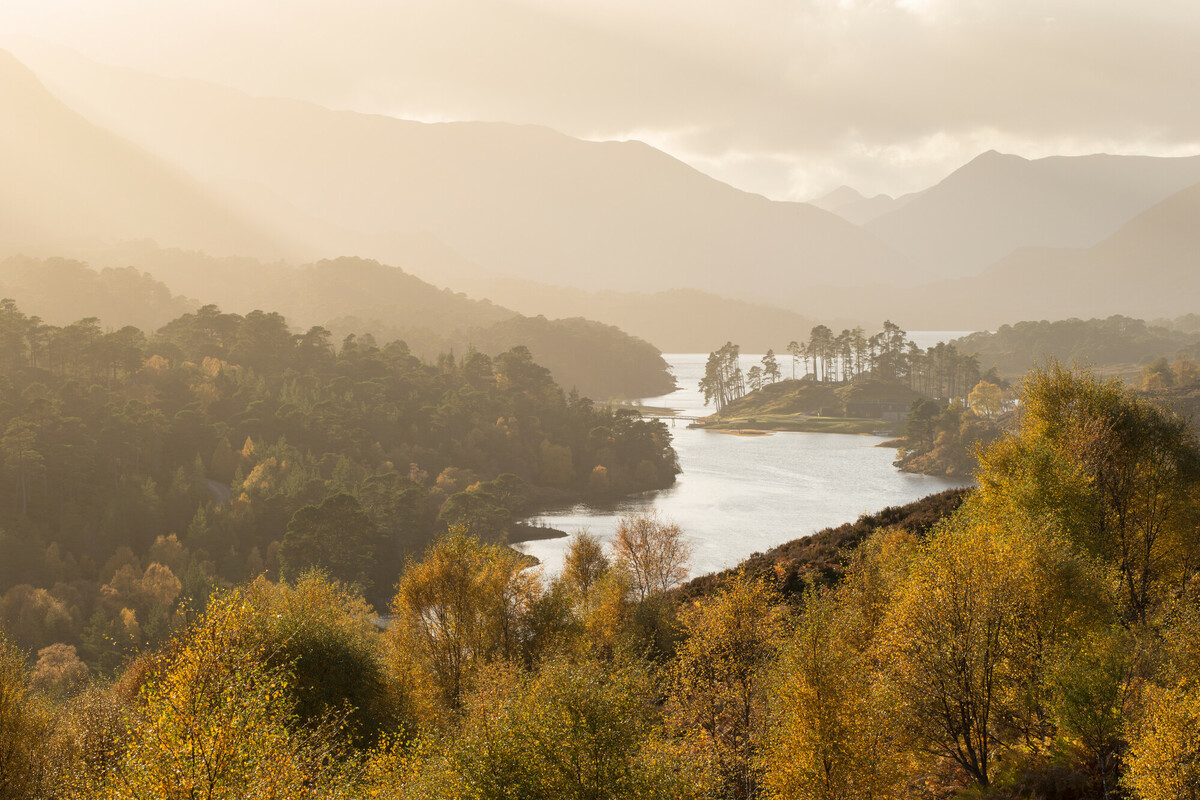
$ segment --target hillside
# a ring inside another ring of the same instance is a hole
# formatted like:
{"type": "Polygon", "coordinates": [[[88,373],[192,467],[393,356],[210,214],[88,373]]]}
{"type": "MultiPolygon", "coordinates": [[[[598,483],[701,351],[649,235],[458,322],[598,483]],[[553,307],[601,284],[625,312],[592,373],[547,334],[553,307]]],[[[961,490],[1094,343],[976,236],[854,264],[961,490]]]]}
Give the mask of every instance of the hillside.
{"type": "Polygon", "coordinates": [[[231,212],[182,171],[108,131],[95,126],[57,100],[32,73],[7,52],[0,52],[0,179],[0,257],[21,253],[48,255],[61,253],[63,244],[92,245],[136,238],[151,238],[185,247],[203,247],[217,254],[232,253],[278,257],[289,252],[287,247],[231,212]]]}
{"type": "Polygon", "coordinates": [[[1028,321],[1002,326],[994,332],[982,331],[952,342],[958,348],[977,357],[982,370],[995,367],[999,374],[1013,378],[1022,376],[1037,363],[1044,364],[1052,358],[1066,364],[1077,363],[1108,372],[1121,371],[1131,374],[1138,371],[1138,367],[1160,357],[1172,357],[1179,352],[1200,354],[1200,334],[1183,332],[1148,324],[1142,320],[1119,316],[1104,319],[1048,321],[1028,321]]]}
{"type": "Polygon", "coordinates": [[[50,325],[66,325],[88,317],[97,317],[102,326],[116,329],[129,325],[153,332],[170,320],[195,309],[197,303],[172,293],[167,286],[153,277],[132,267],[108,268],[97,271],[78,261],[56,258],[43,260],[17,256],[0,261],[0,297],[15,299],[21,307],[50,325]]]}
{"type": "Polygon", "coordinates": [[[427,328],[414,329],[401,323],[386,324],[374,319],[347,317],[330,320],[327,326],[338,340],[349,333],[370,334],[379,342],[401,339],[420,357],[432,359],[444,351],[462,355],[473,349],[492,355],[519,345],[528,348],[535,359],[547,368],[563,388],[597,400],[651,397],[669,393],[676,385],[661,354],[653,345],[610,325],[581,318],[553,319],[515,315],[490,325],[465,328],[438,334],[427,328]]]}
{"type": "Polygon", "coordinates": [[[1101,155],[1031,159],[988,151],[896,209],[866,223],[865,228],[917,263],[947,277],[971,276],[1023,247],[1085,248],[1096,244],[1139,214],[1177,192],[1200,181],[1200,157],[1176,158],[1101,155]]]}
{"type": "Polygon", "coordinates": [[[847,560],[851,552],[873,534],[885,529],[900,528],[921,537],[938,523],[952,515],[973,490],[969,489],[950,489],[902,506],[884,508],[878,512],[863,515],[855,522],[821,530],[814,534],[781,544],[764,553],[754,553],[735,568],[696,577],[676,591],[680,599],[691,600],[711,596],[720,590],[738,573],[766,580],[786,598],[793,601],[798,601],[810,581],[827,587],[837,585],[844,577],[847,560]]]}
{"type": "Polygon", "coordinates": [[[1195,313],[1200,292],[1200,270],[1196,269],[1196,254],[1200,249],[1200,184],[1195,184],[1173,195],[1135,217],[1106,239],[1087,249],[1026,248],[998,261],[977,276],[934,282],[918,288],[886,289],[868,288],[852,292],[836,289],[813,290],[806,297],[834,314],[855,313],[868,318],[887,316],[901,320],[910,329],[944,330],[961,329],[994,329],[1015,319],[1036,320],[1103,318],[1116,315],[1150,319],[1195,313]]]}
{"type": "Polygon", "coordinates": [[[775,202],[727,186],[640,142],[585,142],[539,127],[492,123],[424,123],[332,110],[297,101],[257,98],[207,84],[105,68],[61,51],[21,51],[63,98],[98,123],[154,148],[156,153],[227,192],[234,207],[274,205],[277,228],[288,207],[322,224],[303,245],[314,255],[358,254],[391,261],[388,236],[428,233],[483,269],[520,279],[595,289],[651,291],[688,287],[762,298],[821,282],[843,285],[917,280],[922,277],[888,247],[846,220],[806,204],[775,202]]]}
{"type": "Polygon", "coordinates": [[[997,306],[1028,307],[1033,312],[1014,316],[1026,318],[1097,317],[1120,313],[1135,317],[1175,316],[1195,311],[1200,292],[1200,270],[1196,269],[1196,254],[1200,245],[1200,183],[1175,194],[1134,218],[1111,236],[1090,248],[1080,250],[1026,249],[991,266],[978,279],[965,283],[963,290],[986,293],[997,306]]]}
{"type": "MultiPolygon", "coordinates": [[[[570,398],[524,350],[423,363],[401,345],[348,341],[337,348],[321,330],[292,333],[279,313],[228,314],[210,306],[179,316],[153,333],[127,328],[107,333],[87,321],[62,327],[44,324],[9,302],[0,307],[0,426],[8,467],[0,476],[0,627],[12,620],[11,588],[22,583],[73,581],[71,611],[39,635],[60,636],[70,627],[72,644],[110,594],[101,591],[118,567],[138,557],[170,566],[205,599],[212,587],[261,575],[269,561],[276,575],[302,562],[290,520],[302,508],[330,501],[316,551],[331,554],[329,577],[356,583],[382,609],[389,600],[407,554],[420,554],[433,539],[460,525],[474,535],[502,542],[512,524],[539,507],[586,498],[603,499],[672,485],[679,470],[666,426],[570,398]],[[188,571],[156,554],[157,550],[181,556],[181,542],[197,556],[188,571]],[[601,486],[589,478],[600,463],[607,478],[601,486]],[[47,565],[44,553],[52,544],[59,569],[47,565]]],[[[88,644],[107,651],[112,643],[100,635],[88,644]]]]}
{"type": "Polygon", "coordinates": [[[445,351],[462,355],[471,347],[492,356],[519,345],[526,347],[563,387],[597,399],[652,396],[669,392],[675,385],[657,348],[612,326],[583,319],[530,318],[491,303],[430,285],[400,269],[364,259],[344,258],[296,267],[241,258],[216,258],[193,252],[163,250],[144,244],[119,248],[133,266],[95,270],[76,260],[14,257],[0,263],[0,296],[16,299],[22,308],[52,324],[65,325],[86,317],[98,317],[102,326],[117,328],[130,325],[153,331],[169,320],[204,303],[243,315],[257,309],[276,308],[294,328],[326,327],[340,341],[349,334],[372,334],[380,344],[403,339],[415,355],[432,361],[445,351]],[[187,287],[180,297],[171,292],[178,286],[187,287]]]}
{"type": "MultiPolygon", "coordinates": [[[[596,292],[510,280],[495,279],[481,283],[480,293],[505,306],[529,315],[580,316],[605,322],[646,340],[668,354],[712,351],[731,338],[741,342],[748,352],[761,352],[793,339],[816,324],[813,319],[777,306],[732,299],[691,289],[680,289],[651,293],[602,291],[596,292]]],[[[854,327],[849,320],[833,320],[835,327],[854,327]]]]}

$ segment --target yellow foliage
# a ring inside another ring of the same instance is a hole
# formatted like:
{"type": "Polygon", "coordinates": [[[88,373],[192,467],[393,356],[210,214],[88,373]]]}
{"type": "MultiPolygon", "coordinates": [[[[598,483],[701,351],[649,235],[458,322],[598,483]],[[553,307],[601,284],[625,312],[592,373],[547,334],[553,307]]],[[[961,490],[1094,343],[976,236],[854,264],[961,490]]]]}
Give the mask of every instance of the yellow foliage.
{"type": "Polygon", "coordinates": [[[670,717],[673,725],[694,742],[700,757],[713,765],[726,793],[738,798],[755,796],[758,781],[757,754],[763,735],[766,716],[767,667],[773,662],[784,634],[785,621],[774,594],[762,580],[751,579],[739,573],[714,597],[681,610],[680,623],[687,637],[679,648],[671,676],[670,717]]]}
{"type": "Polygon", "coordinates": [[[269,492],[278,488],[286,476],[286,463],[282,465],[275,457],[271,456],[258,463],[245,478],[243,482],[244,493],[255,492],[269,492]]]}
{"type": "Polygon", "coordinates": [[[877,686],[863,685],[868,666],[866,657],[852,646],[854,638],[847,623],[858,622],[830,597],[811,591],[806,594],[804,615],[776,671],[771,713],[762,756],[765,796],[782,800],[841,800],[845,798],[885,797],[901,777],[899,754],[888,729],[889,710],[882,705],[877,686]]]}
{"type": "Polygon", "coordinates": [[[610,486],[607,467],[600,465],[596,465],[593,469],[589,476],[588,485],[588,490],[597,493],[605,493],[610,490],[610,486]]]}
{"type": "Polygon", "coordinates": [[[266,654],[244,644],[243,633],[252,620],[253,607],[236,592],[213,600],[204,618],[163,659],[142,690],[140,706],[131,723],[128,740],[112,769],[102,776],[94,794],[117,800],[140,798],[268,798],[331,797],[331,736],[319,726],[302,730],[294,727],[286,671],[265,668],[266,654]]]}
{"type": "Polygon", "coordinates": [[[512,658],[517,654],[520,617],[540,591],[540,575],[530,569],[522,556],[510,548],[484,544],[460,530],[454,530],[430,547],[422,561],[411,565],[403,573],[391,611],[397,616],[391,631],[397,650],[429,670],[436,680],[441,698],[452,707],[457,707],[474,668],[497,658],[512,658]]]}
{"type": "Polygon", "coordinates": [[[622,649],[625,643],[624,639],[631,608],[632,581],[628,573],[620,569],[609,569],[598,578],[589,596],[589,602],[584,614],[585,641],[587,648],[604,657],[609,658],[622,649]]]}
{"type": "Polygon", "coordinates": [[[169,608],[178,596],[182,588],[182,584],[169,567],[156,562],[149,565],[140,577],[134,565],[124,563],[114,574],[111,580],[101,588],[101,594],[107,600],[114,603],[134,603],[146,608],[157,606],[169,608]]]}
{"type": "Polygon", "coordinates": [[[1200,556],[1200,527],[1196,523],[1195,491],[1200,484],[1200,446],[1185,422],[1127,393],[1118,381],[1101,381],[1093,375],[1071,372],[1054,363],[1031,374],[1025,382],[1021,427],[1017,437],[1001,448],[994,448],[981,459],[980,481],[993,518],[1000,519],[1006,505],[1049,517],[1078,544],[1117,567],[1128,607],[1135,618],[1145,620],[1150,609],[1186,580],[1200,556]]]}
{"type": "Polygon", "coordinates": [[[990,782],[996,765],[997,743],[1019,738],[1037,749],[1051,734],[1043,713],[1048,702],[1046,669],[1052,655],[1080,632],[1115,620],[1115,593],[1106,573],[1052,528],[1018,516],[998,518],[980,511],[980,506],[969,501],[949,522],[936,530],[914,558],[911,570],[899,587],[881,629],[876,657],[885,670],[902,726],[918,750],[943,753],[985,787],[990,782]]]}
{"type": "Polygon", "coordinates": [[[69,692],[83,685],[88,677],[87,667],[78,657],[75,646],[61,643],[57,643],[39,650],[34,672],[30,682],[33,687],[51,694],[60,694],[69,692]]]}
{"type": "Polygon", "coordinates": [[[179,541],[177,534],[173,533],[166,536],[159,535],[149,550],[149,560],[167,566],[174,572],[185,566],[188,553],[179,541]]]}
{"type": "Polygon", "coordinates": [[[1145,719],[1141,728],[1132,739],[1124,782],[1138,800],[1200,800],[1200,688],[1193,686],[1170,688],[1151,687],[1145,699],[1145,719]]]}
{"type": "Polygon", "coordinates": [[[968,403],[972,411],[977,415],[989,418],[998,414],[1003,410],[1003,393],[999,385],[980,380],[968,395],[968,403]]]}
{"type": "Polygon", "coordinates": [[[390,752],[376,757],[383,779],[372,787],[378,797],[444,799],[526,798],[530,800],[681,800],[700,796],[695,766],[681,759],[680,754],[658,738],[654,723],[653,686],[645,668],[637,663],[602,664],[588,660],[551,659],[534,674],[501,662],[484,668],[463,705],[461,728],[441,742],[420,745],[406,757],[390,752]]]}
{"type": "Polygon", "coordinates": [[[6,635],[0,629],[0,797],[24,800],[42,797],[46,791],[52,788],[48,779],[51,761],[47,746],[50,724],[43,709],[29,691],[23,654],[11,645],[6,635]]]}
{"type": "Polygon", "coordinates": [[[584,529],[579,531],[571,537],[564,559],[561,579],[575,597],[585,616],[591,608],[593,603],[593,593],[597,583],[610,568],[609,562],[603,551],[601,539],[584,529]]]}
{"type": "Polygon", "coordinates": [[[143,364],[142,371],[156,375],[166,373],[170,368],[170,362],[161,355],[155,354],[146,359],[143,364]]]}

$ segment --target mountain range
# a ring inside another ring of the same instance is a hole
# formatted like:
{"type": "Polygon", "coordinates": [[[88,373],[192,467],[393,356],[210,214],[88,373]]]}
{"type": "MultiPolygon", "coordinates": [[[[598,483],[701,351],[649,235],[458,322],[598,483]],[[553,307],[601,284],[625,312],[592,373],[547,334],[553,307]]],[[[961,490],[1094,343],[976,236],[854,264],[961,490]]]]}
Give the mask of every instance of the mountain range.
{"type": "Polygon", "coordinates": [[[869,198],[850,186],[842,185],[826,195],[811,201],[813,205],[836,214],[857,225],[863,225],[906,204],[920,193],[912,193],[895,198],[882,193],[869,198]]]}
{"type": "Polygon", "coordinates": [[[1015,321],[1102,317],[1118,314],[1140,318],[1174,317],[1194,312],[1200,302],[1200,183],[1176,193],[1138,215],[1093,246],[1078,248],[1025,247],[1017,250],[973,276],[934,282],[920,287],[892,289],[869,288],[851,293],[824,289],[809,298],[832,312],[852,310],[867,316],[893,315],[907,320],[911,329],[987,329],[1015,321]]]}
{"type": "MultiPolygon", "coordinates": [[[[280,234],[308,234],[294,243],[313,257],[360,253],[398,264],[405,256],[405,237],[429,234],[466,259],[505,277],[591,289],[657,291],[683,287],[759,299],[821,283],[844,286],[872,283],[912,283],[926,275],[862,228],[809,204],[774,201],[730,187],[639,141],[585,142],[542,127],[483,122],[431,124],[324,108],[299,101],[256,97],[198,81],[165,78],[99,65],[61,51],[31,48],[38,74],[66,104],[209,184],[227,203],[280,234]]],[[[436,279],[436,265],[421,277],[436,279]]]]}
{"type": "Polygon", "coordinates": [[[404,279],[422,280],[497,302],[473,307],[476,328],[518,316],[585,316],[619,326],[666,350],[704,351],[730,338],[780,348],[816,322],[875,325],[889,317],[912,329],[989,327],[1022,319],[1105,315],[1172,316],[1196,310],[1195,230],[1200,230],[1200,156],[1175,158],[1102,155],[1030,159],[986,152],[932,186],[897,198],[840,188],[811,204],[775,201],[736,190],[640,142],[586,142],[540,127],[493,123],[422,123],[249,95],[212,84],[99,65],[59,48],[23,43],[20,61],[0,51],[0,99],[10,112],[0,119],[0,254],[77,257],[97,268],[135,266],[164,281],[173,293],[234,309],[283,295],[299,321],[351,320],[404,331],[404,279]],[[400,267],[383,291],[354,289],[356,262],[335,260],[350,254],[400,267]],[[287,275],[288,290],[281,289],[286,264],[334,264],[287,275]],[[205,269],[192,263],[202,250],[205,269]]]}
{"type": "Polygon", "coordinates": [[[1100,155],[1030,159],[990,151],[972,160],[936,185],[896,203],[891,210],[866,222],[864,227],[914,261],[945,277],[971,277],[1022,247],[1080,248],[1095,245],[1151,206],[1200,181],[1200,156],[1177,158],[1100,155]]]}

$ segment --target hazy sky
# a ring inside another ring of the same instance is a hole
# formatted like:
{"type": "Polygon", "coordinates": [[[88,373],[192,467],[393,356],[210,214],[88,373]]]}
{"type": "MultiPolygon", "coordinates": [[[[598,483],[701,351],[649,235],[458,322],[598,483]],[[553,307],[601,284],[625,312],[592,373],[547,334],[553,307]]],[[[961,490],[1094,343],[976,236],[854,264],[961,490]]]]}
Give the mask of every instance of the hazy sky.
{"type": "Polygon", "coordinates": [[[19,33],[71,47],[95,59],[161,73],[204,78],[259,94],[299,97],[330,106],[428,120],[500,120],[543,124],[584,138],[641,138],[733,185],[779,198],[808,199],[845,182],[867,193],[918,190],[987,148],[1033,156],[1109,152],[1171,155],[1200,153],[1200,2],[1193,0],[705,0],[0,0],[0,39],[19,33]]]}

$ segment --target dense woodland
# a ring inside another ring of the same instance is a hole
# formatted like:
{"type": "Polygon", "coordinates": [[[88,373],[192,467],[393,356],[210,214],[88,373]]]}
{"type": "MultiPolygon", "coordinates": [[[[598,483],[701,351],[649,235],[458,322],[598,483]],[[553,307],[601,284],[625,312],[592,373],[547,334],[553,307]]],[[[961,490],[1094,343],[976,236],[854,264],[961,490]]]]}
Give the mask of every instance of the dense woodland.
{"type": "Polygon", "coordinates": [[[92,319],[61,327],[45,325],[6,301],[0,311],[0,620],[18,646],[32,652],[59,643],[73,646],[95,674],[108,674],[131,654],[165,639],[181,601],[201,608],[213,587],[233,585],[258,576],[293,578],[311,566],[360,589],[379,610],[386,609],[405,558],[419,553],[450,526],[492,542],[504,541],[520,518],[550,504],[586,497],[600,500],[673,484],[678,468],[666,426],[564,394],[523,347],[492,358],[474,350],[424,363],[398,341],[381,347],[368,337],[348,337],[336,347],[321,327],[296,336],[275,313],[225,314],[210,305],[171,321],[152,336],[130,327],[104,333],[92,319]]]}
{"type": "Polygon", "coordinates": [[[7,634],[0,650],[0,754],[7,797],[516,798],[1134,798],[1193,798],[1200,779],[1200,445],[1186,425],[1114,384],[1053,366],[1025,382],[1019,426],[983,454],[977,489],[878,515],[824,535],[815,547],[789,546],[680,593],[687,550],[678,527],[654,517],[627,517],[610,548],[585,533],[573,538],[562,575],[549,580],[511,550],[455,529],[405,568],[393,593],[391,626],[381,632],[358,593],[315,572],[276,583],[263,578],[213,595],[206,608],[175,613],[169,642],[126,660],[114,680],[89,682],[72,649],[60,646],[24,653],[7,634]]]}
{"type": "Polygon", "coordinates": [[[1194,314],[1149,326],[1141,321],[1118,316],[1102,320],[1025,323],[1003,327],[994,333],[981,332],[957,341],[950,348],[971,348],[979,362],[991,365],[981,380],[961,402],[940,403],[926,397],[914,400],[906,419],[896,466],[907,471],[952,476],[967,476],[977,468],[977,450],[993,441],[1014,421],[1011,412],[1017,399],[1013,384],[1004,374],[1019,375],[1059,353],[1072,362],[1103,366],[1106,372],[1120,374],[1144,399],[1171,410],[1194,427],[1200,424],[1200,369],[1193,357],[1200,352],[1200,337],[1196,335],[1194,314]],[[1172,358],[1155,355],[1160,353],[1174,354],[1172,358]]]}

